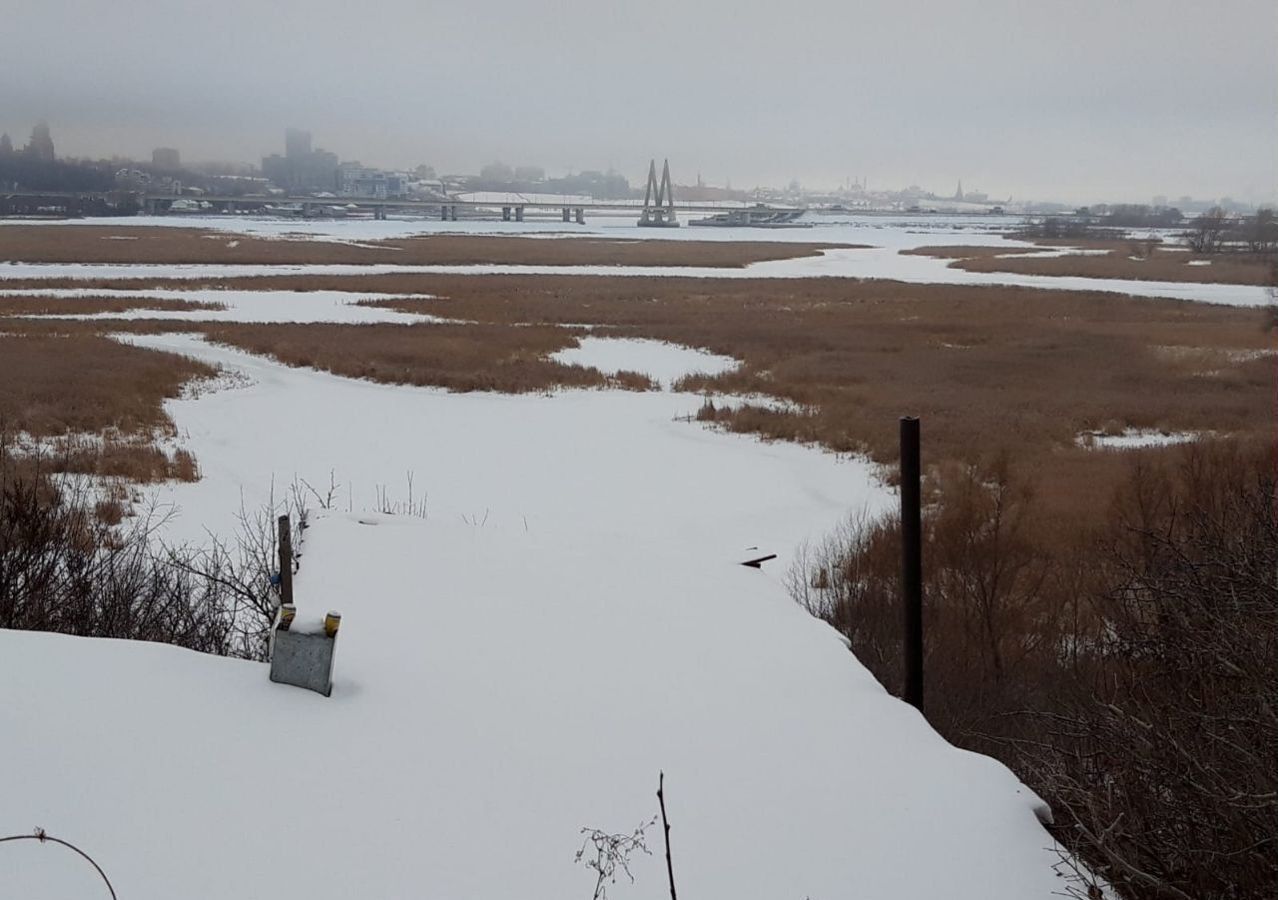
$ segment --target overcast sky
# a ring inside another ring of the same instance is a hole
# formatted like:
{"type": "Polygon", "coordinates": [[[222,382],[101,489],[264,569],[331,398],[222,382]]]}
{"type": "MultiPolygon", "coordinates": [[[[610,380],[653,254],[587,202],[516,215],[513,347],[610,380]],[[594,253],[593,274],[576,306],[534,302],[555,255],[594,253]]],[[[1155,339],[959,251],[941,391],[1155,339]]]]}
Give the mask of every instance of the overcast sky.
{"type": "Polygon", "coordinates": [[[0,0],[0,128],[21,144],[37,119],[48,119],[60,155],[130,155],[147,159],[154,146],[176,146],[185,160],[253,160],[282,149],[285,125],[310,128],[317,145],[368,164],[399,168],[428,162],[442,172],[468,172],[491,160],[544,166],[551,173],[613,166],[636,181],[652,156],[669,156],[676,181],[749,186],[799,181],[824,187],[866,177],[871,188],[921,185],[948,194],[956,184],[1014,198],[1148,201],[1154,194],[1272,200],[1278,187],[1278,4],[1265,0],[667,0],[616,3],[599,0],[362,0],[0,0]]]}

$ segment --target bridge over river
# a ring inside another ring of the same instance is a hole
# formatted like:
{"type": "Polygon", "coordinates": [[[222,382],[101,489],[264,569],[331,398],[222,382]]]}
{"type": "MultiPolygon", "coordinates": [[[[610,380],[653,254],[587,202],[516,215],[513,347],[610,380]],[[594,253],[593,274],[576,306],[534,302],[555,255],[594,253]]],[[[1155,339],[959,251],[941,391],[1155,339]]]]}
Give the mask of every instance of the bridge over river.
{"type": "MultiPolygon", "coordinates": [[[[558,217],[564,222],[584,223],[587,213],[618,215],[632,212],[640,219],[645,208],[644,200],[599,200],[576,197],[510,194],[476,197],[446,196],[418,199],[360,197],[185,195],[155,192],[69,192],[20,190],[0,193],[0,216],[13,215],[108,215],[123,208],[135,208],[153,216],[180,212],[260,213],[303,218],[369,213],[379,220],[394,212],[436,216],[442,221],[500,218],[505,221],[524,221],[526,216],[558,217]]],[[[740,203],[667,203],[664,207],[683,214],[713,214],[746,209],[775,213],[800,212],[798,207],[755,205],[740,203]]]]}

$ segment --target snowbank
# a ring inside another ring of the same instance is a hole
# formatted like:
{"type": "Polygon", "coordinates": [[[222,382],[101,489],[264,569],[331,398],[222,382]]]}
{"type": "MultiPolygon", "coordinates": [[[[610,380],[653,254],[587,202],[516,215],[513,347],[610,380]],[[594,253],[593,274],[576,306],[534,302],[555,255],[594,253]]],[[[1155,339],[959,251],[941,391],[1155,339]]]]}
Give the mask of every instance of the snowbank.
{"type": "MultiPolygon", "coordinates": [[[[88,849],[109,873],[121,898],[370,897],[564,898],[588,896],[594,881],[573,859],[582,826],[626,832],[654,814],[657,771],[665,769],[677,887],[691,897],[865,897],[1048,900],[1057,884],[1034,796],[996,761],[949,747],[912,709],[888,696],[825,625],[805,615],[770,578],[660,535],[579,534],[577,539],[460,522],[333,514],[310,528],[295,596],[303,609],[342,611],[333,698],[270,683],[265,665],[217,659],[167,647],[0,631],[0,793],[8,832],[39,825],[88,849]]],[[[89,867],[44,845],[0,847],[3,895],[96,896],[89,867]]],[[[616,885],[615,897],[655,897],[665,891],[658,827],[648,833],[655,855],[633,862],[637,886],[616,885]]]]}

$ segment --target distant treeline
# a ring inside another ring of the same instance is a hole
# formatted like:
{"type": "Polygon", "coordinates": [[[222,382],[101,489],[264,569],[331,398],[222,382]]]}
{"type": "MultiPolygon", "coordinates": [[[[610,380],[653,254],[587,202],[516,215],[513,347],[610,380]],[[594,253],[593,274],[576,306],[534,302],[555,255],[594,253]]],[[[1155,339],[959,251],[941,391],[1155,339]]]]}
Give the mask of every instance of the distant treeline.
{"type": "Polygon", "coordinates": [[[1117,204],[1108,206],[1101,210],[1091,211],[1086,208],[1080,209],[1079,214],[1084,217],[1100,219],[1106,224],[1117,227],[1175,227],[1183,222],[1184,217],[1180,209],[1173,207],[1150,206],[1142,204],[1117,204]]]}
{"type": "Polygon", "coordinates": [[[1218,207],[1188,220],[1175,208],[1124,205],[1110,207],[1102,213],[1082,208],[1070,216],[1049,217],[1029,223],[1023,231],[1027,237],[1062,238],[1114,237],[1114,229],[1184,227],[1189,247],[1198,253],[1215,253],[1227,251],[1242,251],[1256,253],[1273,252],[1278,246],[1278,221],[1272,208],[1261,208],[1252,216],[1233,216],[1218,207]]]}

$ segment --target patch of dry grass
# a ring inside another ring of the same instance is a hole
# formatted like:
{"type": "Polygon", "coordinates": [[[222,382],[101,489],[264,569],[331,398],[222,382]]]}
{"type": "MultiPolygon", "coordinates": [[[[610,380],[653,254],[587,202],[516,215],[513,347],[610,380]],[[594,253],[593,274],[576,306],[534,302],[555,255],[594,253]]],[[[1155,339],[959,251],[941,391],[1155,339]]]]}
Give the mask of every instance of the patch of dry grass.
{"type": "Polygon", "coordinates": [[[93,315],[105,313],[119,313],[137,310],[153,311],[157,310],[172,311],[220,310],[226,308],[224,304],[171,298],[89,296],[73,297],[19,296],[1,296],[0,301],[0,317],[18,316],[69,315],[93,315]]]}
{"type": "Polygon", "coordinates": [[[979,245],[952,245],[934,246],[930,245],[900,250],[898,254],[921,256],[944,259],[969,259],[1005,256],[1041,252],[1037,249],[1025,247],[1011,247],[979,245]]]}
{"type": "Polygon", "coordinates": [[[76,438],[65,441],[55,441],[48,450],[43,464],[47,472],[78,474],[137,483],[153,483],[167,480],[198,481],[200,477],[199,467],[193,455],[188,450],[178,449],[170,455],[142,437],[126,440],[111,437],[101,442],[76,438]]]}
{"type": "Polygon", "coordinates": [[[949,266],[975,272],[997,272],[1054,276],[1072,276],[1107,279],[1262,285],[1271,283],[1275,254],[1232,253],[1204,255],[1170,250],[1149,241],[1121,240],[1107,241],[1089,240],[1076,242],[1064,240],[1051,242],[1041,241],[1040,246],[1070,246],[1108,251],[1104,255],[1076,254],[1043,258],[1023,258],[1023,254],[1031,252],[1028,248],[1004,248],[980,246],[940,246],[916,248],[905,253],[953,260],[949,266]],[[1190,262],[1209,262],[1209,265],[1189,265],[1190,262]]]}
{"type": "Polygon", "coordinates": [[[213,367],[182,356],[124,345],[108,338],[86,333],[62,335],[0,334],[0,416],[10,428],[39,436],[55,436],[72,432],[99,433],[110,430],[131,434],[171,431],[173,425],[162,409],[163,399],[175,397],[186,380],[215,375],[213,367]]]}
{"type": "Polygon", "coordinates": [[[440,387],[459,392],[488,391],[519,393],[548,390],[559,387],[616,387],[633,390],[653,389],[650,379],[637,373],[621,373],[609,378],[594,368],[565,364],[547,358],[554,352],[576,346],[581,330],[545,326],[517,327],[501,324],[366,324],[236,324],[206,328],[208,339],[274,358],[288,365],[313,367],[345,376],[390,383],[440,387]]]}
{"type": "Polygon", "coordinates": [[[213,367],[178,355],[124,345],[86,330],[72,334],[0,334],[0,425],[6,433],[25,432],[46,442],[49,470],[149,482],[166,479],[197,480],[200,474],[193,456],[181,449],[170,456],[150,442],[156,434],[171,433],[174,427],[162,408],[164,399],[177,396],[182,385],[190,379],[215,375],[213,367]],[[88,435],[104,436],[102,440],[86,439],[88,435]]]}
{"type": "Polygon", "coordinates": [[[847,245],[819,243],[687,241],[581,238],[544,239],[510,236],[433,235],[354,244],[320,238],[285,240],[190,228],[78,225],[70,226],[10,226],[0,231],[0,260],[31,262],[83,263],[244,264],[338,264],[455,265],[484,264],[682,266],[740,267],[753,262],[818,255],[822,249],[847,245]]]}

